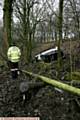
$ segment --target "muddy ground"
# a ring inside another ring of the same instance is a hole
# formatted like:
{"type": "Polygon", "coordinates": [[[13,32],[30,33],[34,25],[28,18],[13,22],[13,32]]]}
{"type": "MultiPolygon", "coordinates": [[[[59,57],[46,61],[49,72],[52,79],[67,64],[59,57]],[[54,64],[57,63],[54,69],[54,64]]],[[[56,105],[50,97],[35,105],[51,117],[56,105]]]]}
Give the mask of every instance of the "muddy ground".
{"type": "MultiPolygon", "coordinates": [[[[34,81],[35,78],[32,78],[23,74],[20,75],[18,79],[14,80],[12,79],[9,71],[3,70],[4,71],[0,72],[0,116],[3,117],[8,116],[6,117],[15,116],[13,117],[18,116],[38,116],[42,119],[40,120],[79,120],[80,118],[80,97],[72,94],[65,91],[56,90],[54,87],[46,84],[46,85],[39,88],[35,88],[31,90],[26,93],[27,97],[25,101],[25,103],[22,98],[22,94],[20,92],[19,87],[21,82],[24,81],[30,81],[30,80],[34,81]]],[[[34,71],[36,71],[35,69],[34,71]]]]}

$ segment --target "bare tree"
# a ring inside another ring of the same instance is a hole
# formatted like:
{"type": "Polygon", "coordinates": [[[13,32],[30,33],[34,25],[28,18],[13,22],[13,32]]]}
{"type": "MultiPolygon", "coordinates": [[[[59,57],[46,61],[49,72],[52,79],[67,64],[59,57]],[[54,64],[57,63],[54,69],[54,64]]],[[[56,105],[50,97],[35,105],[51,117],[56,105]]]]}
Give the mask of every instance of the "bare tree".
{"type": "Polygon", "coordinates": [[[4,37],[3,41],[4,39],[3,44],[5,49],[6,48],[7,49],[9,45],[10,45],[12,40],[11,35],[11,26],[12,16],[13,8],[13,4],[14,0],[4,0],[4,6],[3,10],[4,14],[3,17],[3,39],[4,37]]]}
{"type": "Polygon", "coordinates": [[[17,0],[15,4],[15,15],[17,18],[20,24],[20,31],[21,35],[20,33],[23,43],[23,45],[26,49],[27,47],[26,52],[27,61],[30,61],[31,60],[32,50],[32,44],[34,40],[35,33],[36,27],[40,22],[44,21],[45,17],[43,15],[45,12],[44,6],[45,2],[41,1],[40,2],[37,0],[27,0],[21,1],[21,0],[19,1],[17,0]]]}

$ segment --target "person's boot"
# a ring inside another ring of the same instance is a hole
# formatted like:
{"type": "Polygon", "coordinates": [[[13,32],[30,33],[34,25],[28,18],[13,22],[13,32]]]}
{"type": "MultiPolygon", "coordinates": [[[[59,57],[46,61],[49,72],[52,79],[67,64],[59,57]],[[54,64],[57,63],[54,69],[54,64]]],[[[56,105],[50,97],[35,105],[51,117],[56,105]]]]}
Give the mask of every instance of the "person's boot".
{"type": "Polygon", "coordinates": [[[18,77],[17,71],[12,71],[12,79],[17,79],[18,77]]]}

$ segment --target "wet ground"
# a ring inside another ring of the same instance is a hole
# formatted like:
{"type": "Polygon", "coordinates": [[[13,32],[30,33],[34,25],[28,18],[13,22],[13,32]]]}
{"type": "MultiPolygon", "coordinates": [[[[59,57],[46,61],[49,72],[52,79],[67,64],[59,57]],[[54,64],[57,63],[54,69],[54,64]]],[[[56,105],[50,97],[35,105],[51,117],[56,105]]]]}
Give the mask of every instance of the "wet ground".
{"type": "Polygon", "coordinates": [[[19,77],[19,79],[13,80],[12,79],[10,75],[10,73],[5,71],[5,72],[0,73],[0,116],[8,116],[6,117],[13,116],[38,116],[42,119],[40,120],[79,120],[80,118],[80,97],[67,92],[63,91],[56,90],[53,86],[47,85],[29,90],[26,94],[26,96],[25,103],[22,98],[22,94],[21,94],[19,89],[20,83],[24,80],[26,81],[30,79],[34,80],[33,79],[35,78],[29,78],[29,76],[24,77],[24,76],[19,77]]]}

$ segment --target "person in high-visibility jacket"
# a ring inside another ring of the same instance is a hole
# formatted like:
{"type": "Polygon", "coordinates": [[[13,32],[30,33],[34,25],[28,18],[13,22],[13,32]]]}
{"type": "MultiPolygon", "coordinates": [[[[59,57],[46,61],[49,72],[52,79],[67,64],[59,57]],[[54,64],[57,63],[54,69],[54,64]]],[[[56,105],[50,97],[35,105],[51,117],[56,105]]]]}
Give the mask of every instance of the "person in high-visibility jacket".
{"type": "Polygon", "coordinates": [[[15,44],[14,42],[13,46],[9,47],[8,52],[7,50],[8,62],[10,64],[8,64],[12,73],[12,78],[14,79],[18,77],[18,64],[20,60],[21,55],[21,51],[20,50],[15,44]]]}

